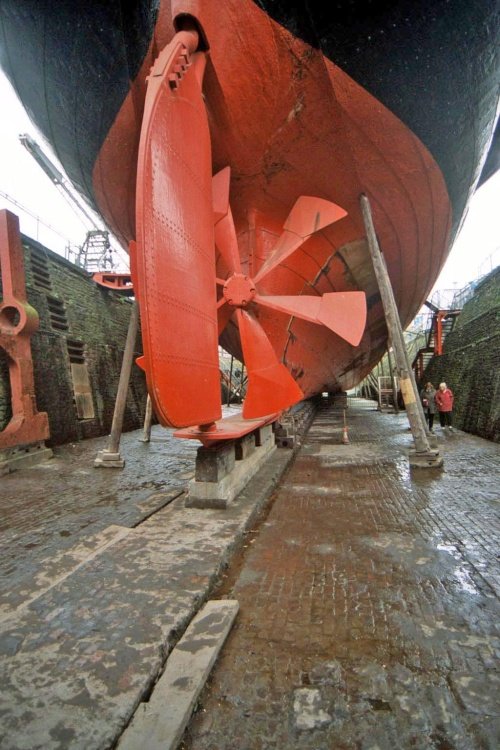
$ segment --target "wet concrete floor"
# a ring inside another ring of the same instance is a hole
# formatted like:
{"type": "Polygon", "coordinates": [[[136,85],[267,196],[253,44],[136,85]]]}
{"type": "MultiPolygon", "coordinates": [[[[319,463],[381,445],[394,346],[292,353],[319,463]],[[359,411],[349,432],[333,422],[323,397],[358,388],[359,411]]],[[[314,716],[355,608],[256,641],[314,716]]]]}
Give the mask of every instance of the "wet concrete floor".
{"type": "Polygon", "coordinates": [[[357,402],[349,412],[350,445],[341,445],[341,417],[329,411],[319,413],[294,464],[276,494],[268,516],[253,538],[247,553],[234,566],[219,595],[238,599],[240,614],[185,737],[183,750],[293,750],[392,750],[396,748],[458,750],[500,747],[499,604],[500,583],[498,557],[500,447],[464,433],[436,431],[445,463],[444,471],[410,470],[404,451],[410,442],[405,416],[381,415],[369,403],[357,402]]]}
{"type": "Polygon", "coordinates": [[[0,749],[5,750],[62,750],[78,748],[101,750],[114,746],[140,702],[146,699],[164,666],[168,654],[207,597],[232,554],[293,455],[288,451],[277,451],[227,511],[187,509],[184,505],[186,483],[193,476],[197,442],[174,440],[171,432],[154,426],[151,444],[141,444],[142,430],[122,437],[121,453],[126,462],[124,469],[93,469],[94,458],[107,444],[106,437],[56,449],[56,457],[46,463],[0,478],[0,749]]]}
{"type": "Polygon", "coordinates": [[[498,595],[500,589],[498,491],[499,446],[461,432],[437,433],[445,470],[409,472],[406,451],[411,442],[405,415],[378,414],[371,402],[355,401],[349,410],[349,445],[342,445],[341,415],[329,409],[319,412],[294,462],[260,518],[256,515],[289,460],[289,452],[280,450],[227,511],[184,509],[182,490],[194,471],[195,442],[173,440],[169,432],[154,427],[152,444],[142,445],[140,432],[125,434],[121,449],[127,461],[124,471],[92,468],[93,456],[106,445],[105,438],[59,449],[52,462],[0,478],[1,545],[0,560],[0,747],[4,750],[112,748],[141,700],[146,699],[169,651],[207,595],[238,598],[241,612],[185,737],[184,750],[338,749],[435,748],[441,750],[469,750],[500,747],[498,595]]]}

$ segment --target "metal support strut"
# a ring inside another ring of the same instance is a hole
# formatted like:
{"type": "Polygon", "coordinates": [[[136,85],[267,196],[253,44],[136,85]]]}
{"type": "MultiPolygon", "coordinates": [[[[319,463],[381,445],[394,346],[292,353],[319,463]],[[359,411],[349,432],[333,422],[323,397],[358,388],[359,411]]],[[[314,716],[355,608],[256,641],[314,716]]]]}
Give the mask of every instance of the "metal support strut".
{"type": "Polygon", "coordinates": [[[417,467],[437,467],[442,466],[443,460],[437,449],[431,448],[427,431],[423,408],[419,398],[416,384],[409,360],[402,328],[385,261],[381,253],[376,235],[369,201],[367,195],[361,195],[360,202],[367,239],[374,270],[381,296],[388,330],[394,353],[396,370],[399,377],[401,390],[415,446],[414,452],[410,452],[410,465],[417,467]]]}

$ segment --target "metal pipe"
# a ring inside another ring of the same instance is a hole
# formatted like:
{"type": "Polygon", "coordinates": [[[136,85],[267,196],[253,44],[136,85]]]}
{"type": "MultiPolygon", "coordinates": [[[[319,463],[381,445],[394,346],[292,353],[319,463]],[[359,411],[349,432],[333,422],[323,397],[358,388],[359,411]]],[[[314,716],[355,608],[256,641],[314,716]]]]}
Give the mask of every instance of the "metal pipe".
{"type": "Polygon", "coordinates": [[[229,379],[228,394],[227,405],[229,408],[230,404],[232,386],[232,381],[233,361],[233,355],[231,355],[230,372],[229,379]]]}

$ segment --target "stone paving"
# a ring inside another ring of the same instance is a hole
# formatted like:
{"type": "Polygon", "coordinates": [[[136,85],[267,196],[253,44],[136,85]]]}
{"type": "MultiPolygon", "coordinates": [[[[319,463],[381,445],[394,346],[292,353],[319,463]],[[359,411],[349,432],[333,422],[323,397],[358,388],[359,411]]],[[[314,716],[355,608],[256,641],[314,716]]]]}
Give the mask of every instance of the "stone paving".
{"type": "Polygon", "coordinates": [[[33,575],[33,570],[82,543],[89,547],[89,539],[95,538],[112,525],[132,527],[145,520],[151,512],[160,508],[174,495],[182,492],[188,479],[193,476],[196,445],[193,441],[174,440],[170,432],[154,426],[150,444],[141,443],[142,431],[127,433],[122,437],[121,450],[126,460],[125,470],[94,469],[93,462],[98,451],[107,447],[108,437],[88,440],[55,448],[55,458],[30,469],[15,472],[0,478],[0,529],[1,537],[0,560],[0,614],[7,596],[12,598],[33,575]]]}
{"type": "Polygon", "coordinates": [[[276,493],[268,517],[255,532],[244,556],[235,562],[218,595],[239,600],[239,616],[183,740],[182,750],[395,750],[476,750],[500,748],[499,602],[499,446],[461,432],[446,433],[437,428],[439,447],[445,459],[444,470],[409,470],[405,450],[411,443],[404,415],[378,414],[368,402],[355,402],[349,412],[349,445],[341,445],[341,415],[325,410],[317,415],[298,457],[276,493]]]}
{"type": "Polygon", "coordinates": [[[139,444],[140,431],[123,436],[124,470],[93,469],[93,458],[107,444],[104,438],[58,449],[54,460],[0,479],[0,749],[5,750],[101,750],[114,747],[140,701],[146,700],[165,664],[165,658],[207,596],[239,599],[240,614],[184,739],[184,750],[264,749],[365,750],[404,748],[454,750],[495,749],[500,746],[498,688],[500,570],[498,564],[499,446],[460,432],[437,435],[445,460],[445,471],[409,470],[406,452],[411,442],[405,415],[381,415],[369,402],[356,401],[349,410],[349,445],[342,445],[342,424],[338,411],[321,410],[279,488],[265,505],[277,480],[289,464],[292,452],[280,449],[227,511],[186,509],[182,492],[194,469],[195,443],[173,440],[169,432],[155,427],[151,445],[139,444]]]}
{"type": "Polygon", "coordinates": [[[155,427],[150,445],[140,444],[141,431],[122,436],[121,452],[126,461],[124,470],[92,468],[96,453],[108,444],[105,438],[59,449],[52,461],[0,478],[1,543],[0,632],[0,748],[4,750],[101,750],[114,746],[142,700],[146,699],[165,664],[166,657],[208,595],[231,555],[293,456],[291,451],[278,451],[227,511],[184,508],[186,482],[193,474],[197,442],[174,440],[170,431],[155,427]]]}

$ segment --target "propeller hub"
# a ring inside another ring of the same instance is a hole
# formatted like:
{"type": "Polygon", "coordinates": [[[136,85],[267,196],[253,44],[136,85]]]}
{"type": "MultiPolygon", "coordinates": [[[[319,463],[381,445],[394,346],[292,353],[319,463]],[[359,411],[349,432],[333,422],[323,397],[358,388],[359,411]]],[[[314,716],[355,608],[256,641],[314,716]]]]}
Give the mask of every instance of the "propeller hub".
{"type": "Polygon", "coordinates": [[[256,294],[256,289],[255,284],[251,278],[240,273],[234,273],[225,283],[223,289],[223,295],[228,304],[233,307],[244,308],[252,301],[256,294]]]}

